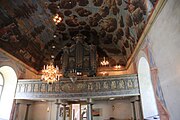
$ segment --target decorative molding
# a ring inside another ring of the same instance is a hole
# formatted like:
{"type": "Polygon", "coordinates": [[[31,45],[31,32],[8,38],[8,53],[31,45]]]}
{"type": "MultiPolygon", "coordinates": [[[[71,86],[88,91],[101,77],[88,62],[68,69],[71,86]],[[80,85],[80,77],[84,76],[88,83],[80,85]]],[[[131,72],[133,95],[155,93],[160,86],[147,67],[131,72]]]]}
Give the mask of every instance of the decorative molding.
{"type": "Polygon", "coordinates": [[[67,78],[62,79],[62,81],[51,84],[43,83],[42,81],[38,80],[18,80],[18,82],[16,92],[15,99],[32,99],[53,98],[62,98],[60,99],[69,98],[85,98],[92,97],[90,98],[97,97],[104,97],[109,96],[107,97],[114,96],[135,96],[140,94],[139,92],[139,88],[137,75],[133,75],[106,77],[90,77],[78,79],[75,83],[73,83],[67,78]]]}

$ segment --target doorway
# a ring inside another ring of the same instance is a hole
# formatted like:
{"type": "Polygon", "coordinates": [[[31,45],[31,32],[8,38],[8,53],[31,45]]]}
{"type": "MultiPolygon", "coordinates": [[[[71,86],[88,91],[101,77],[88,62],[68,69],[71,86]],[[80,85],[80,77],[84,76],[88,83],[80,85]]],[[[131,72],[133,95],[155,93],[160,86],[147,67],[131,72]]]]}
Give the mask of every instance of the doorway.
{"type": "Polygon", "coordinates": [[[87,120],[87,105],[85,104],[72,104],[71,107],[71,120],[87,120]]]}

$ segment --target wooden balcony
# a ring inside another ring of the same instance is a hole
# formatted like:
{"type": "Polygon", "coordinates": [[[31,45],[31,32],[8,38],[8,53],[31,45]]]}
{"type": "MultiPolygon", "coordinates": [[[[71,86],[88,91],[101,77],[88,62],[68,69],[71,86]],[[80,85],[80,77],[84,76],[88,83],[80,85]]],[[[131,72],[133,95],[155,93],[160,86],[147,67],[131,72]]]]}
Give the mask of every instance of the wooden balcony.
{"type": "Polygon", "coordinates": [[[16,92],[15,97],[15,99],[43,99],[50,98],[55,99],[53,98],[62,99],[70,99],[83,98],[87,98],[92,97],[90,98],[105,97],[110,97],[131,96],[135,96],[140,94],[139,91],[138,78],[136,74],[132,74],[134,75],[113,76],[99,77],[93,77],[79,78],[74,82],[71,81],[70,78],[62,78],[61,81],[52,84],[48,84],[39,80],[32,79],[30,80],[26,80],[24,79],[18,80],[16,92]]]}

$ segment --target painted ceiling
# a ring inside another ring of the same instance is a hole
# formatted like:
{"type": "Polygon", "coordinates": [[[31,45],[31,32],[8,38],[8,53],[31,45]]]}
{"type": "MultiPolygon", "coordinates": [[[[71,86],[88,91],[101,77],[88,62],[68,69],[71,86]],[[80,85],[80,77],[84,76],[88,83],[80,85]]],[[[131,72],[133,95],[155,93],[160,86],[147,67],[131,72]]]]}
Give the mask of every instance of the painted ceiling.
{"type": "Polygon", "coordinates": [[[59,61],[62,54],[62,48],[65,46],[70,46],[76,42],[71,38],[79,33],[80,33],[86,36],[85,42],[88,44],[93,44],[97,46],[97,53],[99,57],[99,60],[105,56],[110,62],[111,66],[119,64],[125,66],[134,49],[139,39],[156,4],[158,0],[25,0],[27,1],[19,0],[0,0],[0,47],[9,53],[22,61],[28,65],[38,70],[42,69],[42,66],[50,60],[50,56],[54,55],[56,61],[59,61]],[[56,25],[53,20],[53,17],[57,14],[62,17],[62,22],[56,25]],[[55,49],[51,47],[55,45],[55,49]]]}

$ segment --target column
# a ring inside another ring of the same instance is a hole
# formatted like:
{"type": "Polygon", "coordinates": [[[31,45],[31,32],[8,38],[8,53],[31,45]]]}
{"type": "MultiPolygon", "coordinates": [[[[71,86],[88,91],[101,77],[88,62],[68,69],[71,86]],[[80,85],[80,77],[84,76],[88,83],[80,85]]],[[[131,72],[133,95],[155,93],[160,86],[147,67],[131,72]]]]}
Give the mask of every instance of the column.
{"type": "Polygon", "coordinates": [[[26,112],[25,115],[25,119],[23,120],[28,120],[29,107],[31,104],[27,104],[26,112]]]}
{"type": "Polygon", "coordinates": [[[133,119],[136,120],[142,120],[143,118],[141,106],[140,99],[140,97],[138,96],[134,97],[131,99],[132,108],[133,110],[132,109],[133,115],[133,119]]]}
{"type": "Polygon", "coordinates": [[[136,114],[134,102],[135,101],[131,102],[132,112],[132,119],[135,120],[136,120],[136,114]]]}
{"type": "Polygon", "coordinates": [[[18,118],[19,109],[20,103],[16,103],[15,108],[14,115],[13,116],[13,120],[17,120],[18,118]]]}
{"type": "Polygon", "coordinates": [[[56,116],[56,120],[58,120],[60,111],[59,112],[59,107],[61,103],[60,102],[59,104],[57,99],[55,104],[57,105],[56,116]]]}
{"type": "Polygon", "coordinates": [[[143,119],[141,107],[140,100],[135,100],[137,101],[134,101],[135,110],[136,112],[136,116],[137,120],[139,120],[143,119]]]}
{"type": "Polygon", "coordinates": [[[66,120],[66,104],[63,104],[63,120],[66,120]]]}
{"type": "Polygon", "coordinates": [[[89,98],[87,100],[88,105],[87,103],[87,120],[93,120],[92,113],[92,100],[93,99],[89,98]]]}

